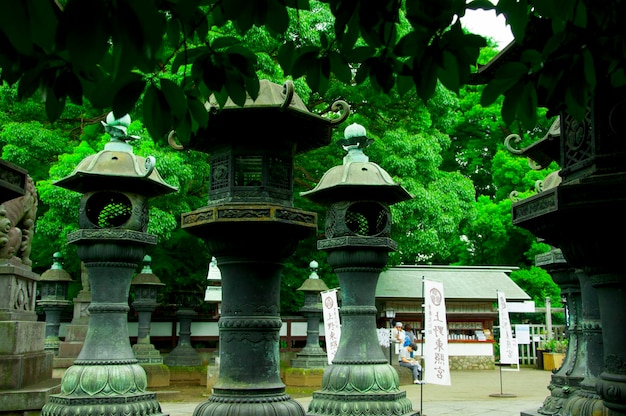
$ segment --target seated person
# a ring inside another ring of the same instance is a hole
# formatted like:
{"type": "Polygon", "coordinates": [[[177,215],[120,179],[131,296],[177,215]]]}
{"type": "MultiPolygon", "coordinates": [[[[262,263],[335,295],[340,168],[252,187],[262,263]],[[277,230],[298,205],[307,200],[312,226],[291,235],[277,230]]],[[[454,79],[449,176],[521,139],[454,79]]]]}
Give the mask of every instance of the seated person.
{"type": "Polygon", "coordinates": [[[405,367],[409,368],[413,371],[414,384],[423,384],[422,380],[421,382],[422,369],[421,365],[413,358],[411,358],[412,353],[417,350],[417,345],[414,343],[402,348],[399,355],[399,365],[405,367]]]}

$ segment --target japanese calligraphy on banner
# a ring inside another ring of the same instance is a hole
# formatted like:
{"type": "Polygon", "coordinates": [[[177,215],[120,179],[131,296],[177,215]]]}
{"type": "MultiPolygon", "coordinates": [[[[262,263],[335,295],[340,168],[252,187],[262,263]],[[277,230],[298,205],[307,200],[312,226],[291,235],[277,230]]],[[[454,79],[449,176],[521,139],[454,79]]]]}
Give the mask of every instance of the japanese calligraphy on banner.
{"type": "Polygon", "coordinates": [[[500,364],[519,364],[519,356],[517,343],[513,337],[511,324],[510,323],[508,311],[506,305],[506,297],[503,292],[497,291],[498,302],[500,335],[499,341],[500,345],[500,364]]]}
{"type": "Polygon", "coordinates": [[[337,351],[341,334],[341,328],[339,314],[339,310],[337,302],[337,289],[333,289],[327,291],[321,292],[322,303],[323,307],[323,316],[325,332],[326,349],[328,361],[328,364],[331,364],[337,351]]]}
{"type": "Polygon", "coordinates": [[[434,281],[424,280],[423,286],[425,309],[425,333],[424,356],[425,360],[424,379],[428,384],[451,385],[449,362],[448,343],[448,337],[445,300],[443,289],[443,283],[434,281]]]}

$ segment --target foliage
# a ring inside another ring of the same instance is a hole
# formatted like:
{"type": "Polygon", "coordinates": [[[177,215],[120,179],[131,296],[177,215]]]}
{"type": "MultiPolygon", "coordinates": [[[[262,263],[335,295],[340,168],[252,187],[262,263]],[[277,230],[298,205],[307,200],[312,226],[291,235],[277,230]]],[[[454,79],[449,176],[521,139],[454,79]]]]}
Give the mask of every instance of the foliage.
{"type": "Polygon", "coordinates": [[[295,79],[303,78],[314,93],[325,94],[334,78],[345,84],[370,84],[374,90],[387,94],[394,89],[401,96],[412,90],[423,100],[431,99],[439,83],[456,94],[465,83],[487,83],[480,102],[486,107],[503,95],[502,116],[506,126],[519,119],[528,130],[538,122],[537,106],[546,106],[554,113],[563,109],[581,119],[597,83],[607,82],[616,87],[626,84],[623,56],[624,41],[622,23],[626,1],[598,2],[587,0],[564,0],[559,2],[499,0],[496,5],[484,0],[435,2],[428,0],[383,0],[365,3],[352,0],[272,0],[251,2],[246,0],[181,0],[174,2],[124,2],[68,0],[36,2],[31,0],[0,5],[0,64],[2,81],[18,85],[19,97],[28,97],[40,90],[49,120],[59,119],[68,99],[79,105],[85,98],[98,109],[112,108],[118,116],[132,111],[138,101],[142,102],[144,124],[156,140],[174,128],[183,142],[208,122],[202,104],[212,92],[222,105],[229,96],[236,104],[244,104],[246,93],[255,98],[260,88],[255,70],[269,62],[242,40],[247,32],[265,27],[265,44],[273,44],[282,72],[295,79]],[[481,48],[488,44],[482,37],[463,31],[459,18],[469,9],[494,9],[508,20],[520,51],[487,79],[473,76],[481,48]],[[168,73],[181,76],[174,82],[163,75],[168,73]]]}
{"type": "MultiPolygon", "coordinates": [[[[161,296],[163,303],[171,302],[170,293],[179,289],[203,290],[209,256],[204,243],[179,228],[179,214],[206,205],[209,171],[206,154],[192,151],[174,152],[164,144],[164,135],[174,127],[181,141],[208,123],[204,102],[212,92],[221,103],[229,96],[239,104],[245,91],[255,96],[256,77],[282,83],[287,75],[295,79],[296,92],[314,113],[325,116],[334,100],[341,98],[349,102],[353,112],[348,122],[362,123],[375,143],[366,150],[372,162],[379,164],[415,197],[393,207],[393,236],[401,250],[392,254],[390,264],[407,263],[530,265],[540,248],[531,234],[511,225],[509,192],[516,190],[528,196],[541,174],[528,170],[526,162],[502,151],[502,138],[515,131],[529,143],[545,133],[544,123],[530,130],[518,123],[504,124],[498,117],[501,99],[487,109],[480,104],[483,86],[467,85],[467,69],[496,55],[493,48],[482,49],[478,58],[478,39],[446,27],[444,4],[422,14],[436,13],[437,23],[404,15],[420,2],[406,2],[396,23],[386,22],[397,10],[375,15],[392,2],[382,1],[369,8],[347,8],[348,1],[323,2],[300,0],[257,2],[201,2],[183,0],[173,3],[145,4],[140,14],[135,5],[95,1],[85,22],[71,27],[66,19],[82,17],[88,7],[69,0],[62,9],[38,9],[26,0],[16,10],[29,12],[21,21],[37,16],[50,18],[43,27],[0,25],[0,62],[4,84],[0,96],[1,138],[4,152],[24,163],[37,175],[41,202],[35,241],[38,271],[48,267],[52,251],[63,250],[72,275],[79,276],[75,248],[65,245],[65,236],[76,229],[80,195],[54,186],[53,182],[69,174],[81,159],[102,149],[107,140],[100,123],[109,108],[132,115],[130,134],[142,137],[132,145],[139,156],[155,155],[161,176],[180,191],[151,200],[149,232],[159,235],[159,243],[153,252],[152,269],[167,286],[161,296]],[[17,100],[32,96],[41,84],[44,99],[17,100]],[[41,38],[44,31],[58,33],[60,41],[41,38]],[[6,57],[15,58],[12,68],[6,67],[6,57]],[[18,41],[12,32],[28,33],[18,41]],[[101,40],[110,35],[110,49],[101,40]],[[430,46],[417,49],[427,38],[430,46]]],[[[304,296],[296,290],[309,275],[308,263],[315,258],[320,265],[319,274],[331,289],[339,284],[325,261],[325,253],[316,250],[316,239],[322,238],[325,209],[300,197],[298,193],[311,189],[328,169],[342,162],[343,150],[333,145],[296,157],[294,206],[318,213],[320,228],[317,235],[302,241],[282,272],[281,314],[297,314],[304,296]]],[[[343,134],[338,128],[334,142],[343,134]]]]}
{"type": "Polygon", "coordinates": [[[551,305],[558,307],[562,306],[559,286],[558,288],[548,273],[544,269],[534,266],[524,269],[516,270],[511,273],[511,279],[528,294],[538,307],[545,305],[545,299],[550,298],[551,305]]]}
{"type": "Polygon", "coordinates": [[[556,353],[566,353],[568,346],[568,339],[563,339],[559,340],[552,338],[545,341],[541,344],[541,349],[544,350],[556,353]]]}

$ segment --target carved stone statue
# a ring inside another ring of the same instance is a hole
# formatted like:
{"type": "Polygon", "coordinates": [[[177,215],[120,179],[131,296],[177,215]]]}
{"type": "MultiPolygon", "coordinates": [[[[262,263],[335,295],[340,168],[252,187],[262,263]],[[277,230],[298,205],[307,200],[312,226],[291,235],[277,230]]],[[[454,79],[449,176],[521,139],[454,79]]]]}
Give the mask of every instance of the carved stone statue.
{"type": "Polygon", "coordinates": [[[0,205],[0,259],[6,259],[12,261],[19,260],[23,265],[31,267],[32,263],[30,259],[31,244],[34,232],[38,199],[37,192],[31,177],[27,176],[26,186],[24,195],[4,202],[0,205]]]}

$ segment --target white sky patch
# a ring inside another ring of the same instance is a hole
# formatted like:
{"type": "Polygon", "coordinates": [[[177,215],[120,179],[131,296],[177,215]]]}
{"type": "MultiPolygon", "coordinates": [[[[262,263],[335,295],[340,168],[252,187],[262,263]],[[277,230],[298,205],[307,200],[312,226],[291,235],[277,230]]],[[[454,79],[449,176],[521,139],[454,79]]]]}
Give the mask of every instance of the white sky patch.
{"type": "Polygon", "coordinates": [[[495,10],[488,10],[488,11],[480,9],[481,10],[467,10],[465,15],[461,20],[462,26],[471,32],[494,39],[498,45],[498,49],[502,49],[514,39],[509,26],[506,23],[506,21],[503,15],[496,15],[495,10]]]}

